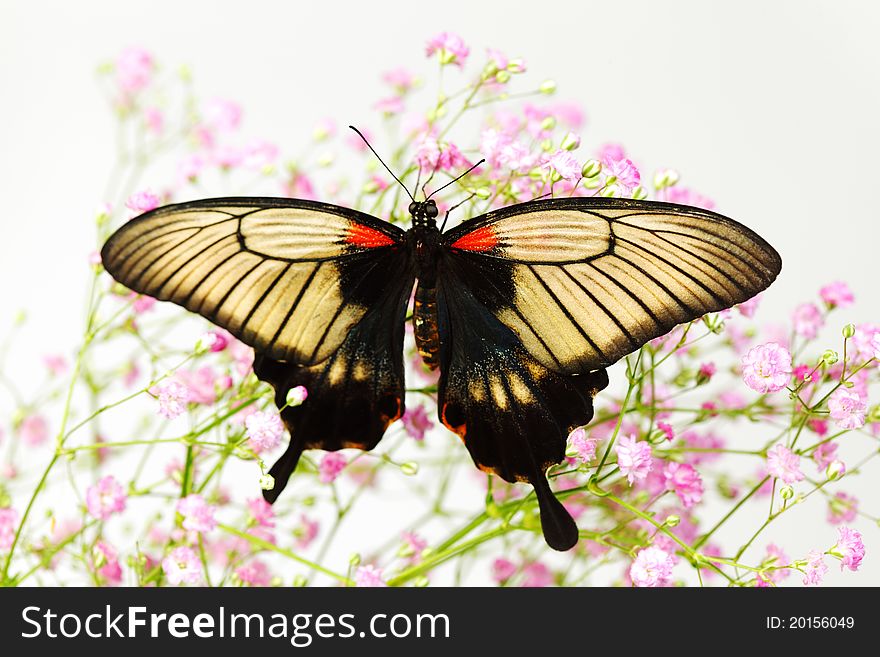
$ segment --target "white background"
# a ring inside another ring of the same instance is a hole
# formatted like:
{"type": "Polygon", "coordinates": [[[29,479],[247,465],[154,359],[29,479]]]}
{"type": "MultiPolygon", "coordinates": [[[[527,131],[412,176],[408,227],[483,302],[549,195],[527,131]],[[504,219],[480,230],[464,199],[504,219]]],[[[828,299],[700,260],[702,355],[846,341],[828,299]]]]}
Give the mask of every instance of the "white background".
{"type": "MultiPolygon", "coordinates": [[[[111,118],[95,82],[95,67],[132,43],[148,48],[169,65],[187,62],[193,69],[201,97],[230,96],[244,103],[246,130],[275,139],[285,151],[295,151],[308,140],[313,123],[328,115],[343,124],[374,117],[379,72],[400,65],[427,72],[422,49],[427,38],[443,29],[460,33],[479,59],[485,46],[526,58],[533,81],[556,78],[561,96],[580,102],[589,113],[583,141],[591,147],[611,140],[623,143],[649,174],[657,166],[673,166],[685,175],[684,183],[716,200],[721,211],[749,225],[779,249],[785,262],[781,277],[765,295],[761,318],[783,321],[795,303],[813,298],[820,285],[841,277],[853,285],[858,301],[838,321],[880,321],[876,263],[878,253],[877,164],[880,153],[880,100],[877,4],[866,2],[536,2],[265,2],[4,2],[0,3],[0,180],[4,196],[0,241],[0,327],[4,332],[19,307],[29,311],[28,335],[10,361],[25,390],[39,380],[41,353],[70,350],[78,337],[87,271],[84,257],[95,248],[92,221],[113,156],[111,118]]],[[[880,530],[860,520],[870,550],[861,575],[839,575],[835,564],[827,581],[849,584],[880,583],[880,530]]],[[[824,544],[833,531],[821,520],[812,528],[794,517],[778,536],[793,553],[824,544]]],[[[868,512],[880,511],[876,485],[867,476],[854,488],[868,512]]]]}

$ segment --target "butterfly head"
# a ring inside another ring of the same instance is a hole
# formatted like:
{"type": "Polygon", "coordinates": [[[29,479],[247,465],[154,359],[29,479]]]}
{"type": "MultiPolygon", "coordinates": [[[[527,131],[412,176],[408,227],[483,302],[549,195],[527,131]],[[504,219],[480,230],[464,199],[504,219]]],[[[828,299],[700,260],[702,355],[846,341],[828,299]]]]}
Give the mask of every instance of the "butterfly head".
{"type": "Polygon", "coordinates": [[[439,213],[436,203],[433,199],[429,199],[423,202],[413,201],[409,205],[408,210],[412,218],[414,227],[436,227],[436,219],[439,213]]]}

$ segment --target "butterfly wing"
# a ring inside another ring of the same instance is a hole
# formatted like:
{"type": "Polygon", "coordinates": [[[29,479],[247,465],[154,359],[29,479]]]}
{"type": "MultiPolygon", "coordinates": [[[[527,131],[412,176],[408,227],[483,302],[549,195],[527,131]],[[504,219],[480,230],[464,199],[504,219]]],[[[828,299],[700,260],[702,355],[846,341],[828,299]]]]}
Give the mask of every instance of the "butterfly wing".
{"type": "Polygon", "coordinates": [[[403,230],[363,213],[328,204],[294,199],[256,198],[220,198],[170,205],[148,212],[122,226],[102,248],[102,260],[107,271],[122,284],[139,293],[178,304],[209,319],[261,353],[277,360],[306,365],[322,362],[339,347],[351,329],[378,300],[387,286],[388,274],[382,265],[386,255],[403,245],[403,230]]]}
{"type": "Polygon", "coordinates": [[[572,198],[533,202],[505,208],[467,222],[443,235],[437,287],[441,373],[439,400],[441,422],[461,436],[478,466],[511,481],[527,481],[536,488],[545,538],[550,546],[562,551],[575,545],[578,534],[574,521],[550,491],[545,470],[563,459],[567,433],[593,418],[592,397],[608,383],[605,367],[678,324],[741,302],[770,285],[782,266],[777,252],[751,230],[717,214],[684,206],[629,200],[572,198]]]}
{"type": "Polygon", "coordinates": [[[478,300],[517,335],[529,352],[546,367],[565,374],[585,373],[611,364],[677,325],[745,301],[770,285],[781,269],[781,258],[767,242],[745,226],[713,212],[691,207],[657,202],[602,198],[567,198],[525,203],[494,211],[443,234],[443,243],[478,300]]]}
{"type": "Polygon", "coordinates": [[[285,486],[304,449],[374,448],[390,423],[401,416],[404,410],[403,331],[406,307],[414,281],[413,263],[401,229],[366,214],[327,204],[291,199],[255,198],[223,198],[164,206],[126,223],[108,241],[101,254],[106,268],[119,282],[140,293],[176,303],[213,321],[256,349],[254,372],[274,387],[281,415],[292,436],[286,452],[270,471],[277,484],[263,495],[273,503],[285,486]],[[298,407],[286,406],[287,391],[301,384],[309,390],[308,402],[298,407]]]}

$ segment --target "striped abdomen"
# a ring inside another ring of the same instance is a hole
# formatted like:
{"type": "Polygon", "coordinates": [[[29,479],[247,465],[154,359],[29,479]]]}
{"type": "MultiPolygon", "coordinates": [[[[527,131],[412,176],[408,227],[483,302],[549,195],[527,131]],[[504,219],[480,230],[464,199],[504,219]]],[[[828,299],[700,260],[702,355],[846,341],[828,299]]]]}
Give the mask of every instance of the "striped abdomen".
{"type": "Polygon", "coordinates": [[[437,318],[436,287],[426,287],[420,282],[416,290],[414,302],[413,322],[414,334],[419,353],[424,363],[432,370],[436,369],[438,365],[439,341],[437,318]]]}

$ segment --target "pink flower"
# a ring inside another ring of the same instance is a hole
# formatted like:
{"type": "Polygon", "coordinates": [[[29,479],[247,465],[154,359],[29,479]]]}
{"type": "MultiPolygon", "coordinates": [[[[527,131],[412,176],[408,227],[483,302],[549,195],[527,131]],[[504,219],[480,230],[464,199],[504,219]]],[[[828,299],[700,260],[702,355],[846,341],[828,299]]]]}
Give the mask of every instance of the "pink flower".
{"type": "Polygon", "coordinates": [[[240,124],[242,115],[242,109],[239,104],[229,100],[220,98],[215,98],[206,103],[203,113],[203,120],[208,127],[219,132],[229,132],[238,128],[240,124]]]}
{"type": "Polygon", "coordinates": [[[319,522],[310,519],[301,513],[299,526],[293,531],[296,538],[296,544],[297,548],[303,550],[307,549],[317,536],[319,529],[319,522]]]}
{"type": "Polygon", "coordinates": [[[319,465],[319,481],[322,483],[330,483],[335,480],[347,464],[347,460],[345,456],[338,452],[327,452],[322,459],[319,465]]]}
{"type": "Polygon", "coordinates": [[[670,441],[674,439],[675,433],[671,425],[665,422],[657,422],[656,425],[658,430],[660,430],[664,435],[666,439],[670,441]]]}
{"type": "Polygon", "coordinates": [[[673,556],[660,548],[651,546],[640,550],[629,571],[630,578],[636,587],[663,587],[672,585],[672,570],[675,564],[673,556]]]}
{"type": "Polygon", "coordinates": [[[453,33],[447,32],[443,32],[428,40],[426,47],[426,55],[430,57],[437,51],[439,54],[440,63],[443,65],[454,63],[460,67],[462,67],[469,54],[469,49],[465,44],[461,37],[453,33]]]}
{"type": "Polygon", "coordinates": [[[20,439],[27,445],[31,447],[39,446],[47,441],[49,433],[48,425],[44,417],[40,415],[27,415],[21,422],[18,428],[20,439]]]}
{"type": "Polygon", "coordinates": [[[505,558],[496,558],[492,564],[492,578],[499,584],[504,582],[512,577],[516,572],[517,568],[513,562],[505,558]]]}
{"type": "Polygon", "coordinates": [[[261,498],[251,498],[246,502],[250,516],[258,526],[271,528],[275,526],[275,516],[273,506],[261,498]]]}
{"type": "Polygon", "coordinates": [[[810,339],[817,337],[819,331],[825,322],[820,309],[813,303],[804,303],[797,306],[792,313],[792,320],[795,333],[805,338],[810,339]]]}
{"type": "Polygon", "coordinates": [[[432,137],[426,137],[420,145],[416,155],[416,160],[420,167],[431,169],[437,169],[450,172],[460,167],[471,166],[469,162],[454,143],[438,142],[432,137]]]}
{"type": "Polygon", "coordinates": [[[355,584],[359,587],[384,587],[388,585],[382,580],[382,570],[368,564],[358,567],[355,573],[355,584]]]}
{"type": "Polygon", "coordinates": [[[246,143],[242,152],[243,158],[242,162],[243,166],[253,170],[261,170],[272,164],[277,160],[279,153],[279,148],[274,144],[268,141],[261,139],[252,139],[246,143]]]}
{"type": "Polygon", "coordinates": [[[235,570],[236,577],[243,583],[252,587],[266,587],[270,585],[272,577],[267,565],[263,562],[253,558],[251,561],[235,570]]]}
{"type": "Polygon", "coordinates": [[[177,512],[184,516],[182,525],[184,529],[200,533],[210,532],[216,527],[217,523],[214,517],[215,508],[208,504],[202,496],[198,494],[191,494],[186,497],[179,500],[176,507],[177,512]]]}
{"type": "Polygon", "coordinates": [[[15,509],[6,507],[7,508],[0,508],[0,550],[7,550],[11,548],[14,540],[16,528],[18,521],[18,514],[15,509]]]}
{"type": "Polygon", "coordinates": [[[373,106],[373,108],[387,116],[398,114],[404,110],[404,105],[402,97],[395,95],[378,100],[373,106]]]}
{"type": "Polygon", "coordinates": [[[414,532],[406,531],[402,533],[403,542],[407,549],[408,553],[412,555],[410,558],[412,562],[418,562],[421,558],[421,554],[428,544],[426,540],[414,532]]]}
{"type": "Polygon", "coordinates": [[[152,55],[147,51],[138,47],[128,47],[121,52],[115,62],[116,81],[121,90],[126,93],[132,93],[142,90],[150,83],[154,67],[152,55]]]}
{"type": "Polygon", "coordinates": [[[595,439],[587,438],[586,432],[583,427],[578,427],[569,434],[568,439],[569,450],[573,451],[580,460],[585,463],[589,463],[595,458],[597,445],[598,441],[595,439]]]}
{"type": "Polygon", "coordinates": [[[705,362],[700,365],[698,371],[698,380],[705,382],[710,380],[714,376],[717,371],[717,367],[714,362],[705,362]]]}
{"type": "Polygon", "coordinates": [[[551,572],[546,565],[540,562],[533,562],[523,568],[524,579],[521,586],[525,588],[540,588],[550,586],[553,582],[553,577],[551,572]]]}
{"type": "Polygon", "coordinates": [[[577,160],[568,150],[558,150],[549,157],[543,166],[558,175],[561,179],[570,180],[575,180],[581,177],[581,167],[577,160]]]}
{"type": "Polygon", "coordinates": [[[407,409],[402,418],[402,422],[408,434],[419,442],[424,440],[425,433],[433,427],[433,423],[430,419],[424,405],[420,404],[414,408],[407,409]]]}
{"type": "Polygon", "coordinates": [[[820,470],[823,470],[827,468],[831,462],[835,460],[838,447],[836,443],[831,441],[821,444],[812,452],[812,457],[820,470]]]}
{"type": "Polygon", "coordinates": [[[838,534],[838,543],[828,552],[841,560],[841,571],[846,567],[853,571],[857,571],[865,554],[865,550],[860,532],[851,529],[845,526],[837,528],[838,534]]]}
{"type": "Polygon", "coordinates": [[[699,207],[710,210],[714,208],[716,204],[711,198],[702,195],[691,189],[683,187],[679,185],[674,186],[663,189],[663,200],[668,202],[699,207]]]}
{"type": "Polygon", "coordinates": [[[858,511],[858,499],[844,492],[840,491],[829,501],[827,519],[829,523],[837,525],[846,522],[851,522],[855,521],[858,511]]]}
{"type": "Polygon", "coordinates": [[[186,386],[175,380],[166,380],[161,383],[150,390],[151,394],[155,396],[158,402],[158,414],[167,419],[174,419],[186,411],[186,405],[189,399],[189,391],[186,386]]]}
{"type": "Polygon", "coordinates": [[[52,376],[59,376],[68,370],[68,365],[65,356],[55,354],[53,355],[48,355],[44,356],[43,361],[52,376]]]}
{"type": "Polygon", "coordinates": [[[636,436],[620,436],[614,449],[617,455],[617,464],[620,472],[626,476],[630,486],[637,480],[644,480],[652,469],[653,463],[651,446],[646,442],[638,442],[636,436]]]}
{"type": "Polygon", "coordinates": [[[93,551],[94,567],[96,571],[105,581],[108,585],[115,586],[120,584],[122,580],[122,570],[118,560],[118,555],[116,550],[110,545],[102,541],[98,541],[95,545],[93,551]]]}
{"type": "Polygon", "coordinates": [[[147,212],[156,208],[161,204],[161,197],[148,190],[144,190],[130,195],[125,203],[126,207],[133,211],[137,215],[147,212]]]}
{"type": "Polygon", "coordinates": [[[102,520],[106,520],[115,513],[120,513],[126,509],[126,495],[124,489],[111,474],[100,479],[97,484],[89,487],[86,492],[86,502],[88,513],[95,518],[102,520]]]}
{"type": "Polygon", "coordinates": [[[401,67],[386,71],[381,75],[381,79],[387,84],[393,87],[397,93],[402,94],[415,86],[416,80],[415,76],[408,70],[401,67]]]}
{"type": "Polygon", "coordinates": [[[175,374],[174,378],[186,388],[186,401],[192,403],[207,405],[213,404],[216,400],[216,388],[217,376],[213,369],[207,365],[197,370],[178,370],[175,374]]]}
{"type": "Polygon", "coordinates": [[[807,555],[807,562],[803,568],[804,573],[803,584],[806,585],[812,584],[816,585],[820,584],[824,576],[828,572],[828,567],[824,561],[824,554],[816,550],[811,550],[807,555]]]}
{"type": "Polygon", "coordinates": [[[864,426],[867,409],[867,404],[858,393],[850,389],[840,387],[829,397],[828,406],[831,418],[835,420],[837,426],[844,429],[857,429],[864,426]]]}
{"type": "Polygon", "coordinates": [[[792,357],[787,348],[773,342],[753,347],[742,359],[741,362],[743,379],[748,387],[760,393],[774,392],[783,389],[789,382],[792,371],[792,357]]]}
{"type": "Polygon", "coordinates": [[[144,109],[144,124],[147,129],[155,135],[161,135],[165,122],[163,112],[158,107],[149,107],[144,109]]]}
{"type": "Polygon", "coordinates": [[[606,185],[611,185],[617,188],[622,195],[627,195],[631,193],[633,189],[640,184],[640,173],[631,160],[622,157],[618,159],[610,156],[602,159],[602,171],[605,176],[606,181],[606,185]]]}
{"type": "Polygon", "coordinates": [[[880,325],[867,323],[857,325],[855,333],[850,340],[853,356],[853,360],[862,361],[866,361],[872,358],[878,358],[878,354],[880,349],[880,325]]]}
{"type": "Polygon", "coordinates": [[[178,585],[182,583],[195,584],[201,583],[202,579],[201,561],[195,551],[189,547],[181,546],[172,550],[162,561],[162,567],[170,585],[178,585]]]}
{"type": "Polygon", "coordinates": [[[820,296],[829,308],[834,308],[838,307],[845,308],[854,304],[854,296],[847,284],[841,281],[836,281],[822,287],[819,291],[820,296]]]}
{"type": "Polygon", "coordinates": [[[302,386],[296,386],[288,391],[286,397],[286,402],[289,407],[294,407],[302,405],[308,397],[308,391],[306,387],[302,386]]]}
{"type": "Polygon", "coordinates": [[[674,462],[668,462],[664,470],[665,488],[674,492],[687,510],[701,501],[704,489],[702,480],[699,474],[691,465],[674,462]]]}
{"type": "Polygon", "coordinates": [[[800,456],[796,454],[782,444],[778,444],[768,451],[767,461],[768,473],[772,476],[783,481],[785,484],[791,484],[803,480],[805,476],[800,469],[800,456]]]}
{"type": "Polygon", "coordinates": [[[132,304],[132,308],[135,314],[142,314],[152,309],[156,303],[156,299],[152,297],[131,292],[127,298],[131,300],[132,304]]]}
{"type": "Polygon", "coordinates": [[[257,411],[247,416],[245,423],[249,444],[254,451],[258,453],[273,449],[280,444],[284,430],[283,424],[279,414],[274,411],[257,411]]]}
{"type": "Polygon", "coordinates": [[[776,584],[780,583],[789,577],[790,573],[789,568],[782,568],[790,563],[789,559],[782,549],[774,544],[767,545],[767,555],[764,560],[763,565],[771,569],[766,570],[762,573],[762,577],[767,581],[776,584]]]}
{"type": "Polygon", "coordinates": [[[756,313],[761,300],[762,294],[758,294],[747,300],[737,305],[736,308],[743,317],[752,318],[756,313]]]}

